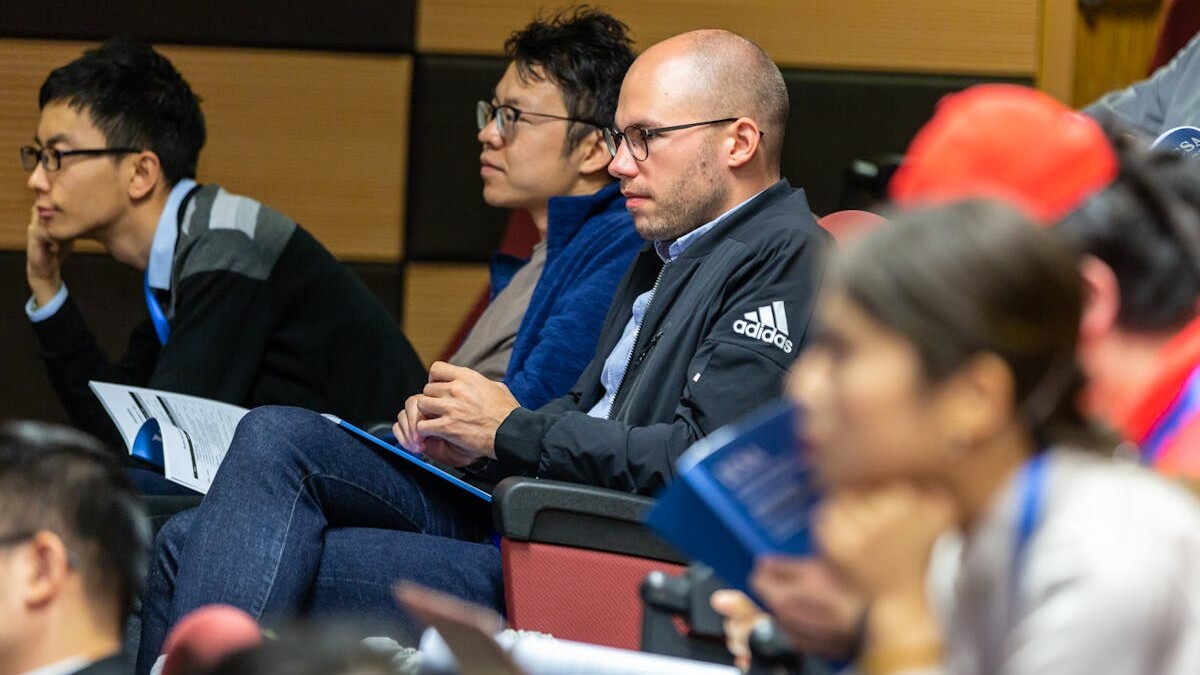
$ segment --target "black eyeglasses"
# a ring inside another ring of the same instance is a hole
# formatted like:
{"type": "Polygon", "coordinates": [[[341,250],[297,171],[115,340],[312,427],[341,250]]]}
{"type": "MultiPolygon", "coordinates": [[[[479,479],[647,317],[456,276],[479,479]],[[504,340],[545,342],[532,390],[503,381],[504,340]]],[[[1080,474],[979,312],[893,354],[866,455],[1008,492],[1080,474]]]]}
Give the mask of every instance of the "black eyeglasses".
{"type": "Polygon", "coordinates": [[[700,122],[647,129],[633,125],[625,127],[623,131],[612,128],[604,128],[603,133],[606,145],[611,155],[615,157],[622,142],[627,143],[632,157],[638,161],[645,161],[648,156],[648,141],[664,133],[696,127],[733,122],[741,118],[735,117],[700,122]]]}
{"type": "Polygon", "coordinates": [[[524,111],[508,105],[494,105],[485,101],[478,101],[476,107],[476,117],[478,130],[482,130],[495,118],[499,135],[507,140],[515,130],[515,123],[523,116],[533,116],[579,123],[600,127],[605,126],[597,122],[582,119],[537,112],[524,111]]]}
{"type": "Polygon", "coordinates": [[[32,172],[39,163],[49,172],[58,171],[61,167],[62,158],[70,156],[96,156],[126,154],[142,152],[140,148],[111,148],[91,149],[59,150],[52,148],[43,148],[32,146],[20,147],[21,163],[26,172],[32,172]]]}

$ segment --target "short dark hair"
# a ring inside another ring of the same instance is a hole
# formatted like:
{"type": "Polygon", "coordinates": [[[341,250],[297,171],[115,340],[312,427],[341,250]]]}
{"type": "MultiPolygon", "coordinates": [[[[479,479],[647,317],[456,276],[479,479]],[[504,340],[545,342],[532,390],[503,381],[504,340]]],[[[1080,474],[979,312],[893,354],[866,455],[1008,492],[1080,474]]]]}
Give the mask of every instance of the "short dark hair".
{"type": "Polygon", "coordinates": [[[99,611],[107,611],[122,629],[145,577],[149,545],[149,526],[133,487],[117,458],[96,439],[75,430],[51,424],[24,421],[0,424],[0,534],[55,532],[77,559],[86,592],[99,611]]]}
{"type": "Polygon", "coordinates": [[[85,51],[81,57],[51,72],[39,91],[39,108],[43,109],[50,103],[63,102],[79,112],[86,112],[105,136],[110,147],[134,147],[152,151],[158,156],[166,182],[171,186],[183,179],[195,177],[200,152],[206,141],[206,127],[199,99],[170,61],[144,42],[125,38],[115,38],[96,48],[85,51]]]}
{"type": "MultiPolygon", "coordinates": [[[[507,40],[504,47],[506,56],[516,63],[518,74],[522,81],[537,81],[547,77],[561,89],[569,117],[594,122],[601,125],[611,125],[614,118],[622,81],[635,57],[625,24],[603,11],[582,5],[548,16],[540,15],[524,29],[514,32],[507,40]]],[[[566,148],[568,152],[597,128],[586,124],[570,123],[566,148]]]]}
{"type": "Polygon", "coordinates": [[[1148,151],[1135,147],[1120,134],[1112,138],[1119,156],[1119,174],[1111,185],[1064,219],[1057,227],[1081,252],[1095,256],[1112,269],[1119,285],[1120,301],[1117,322],[1125,329],[1143,332],[1175,331],[1188,323],[1196,316],[1196,305],[1200,295],[1200,162],[1172,152],[1148,151]]]}
{"type": "Polygon", "coordinates": [[[1056,442],[1094,440],[1075,402],[1083,380],[1074,358],[1084,292],[1071,247],[1056,233],[1038,228],[1018,212],[1001,203],[973,200],[900,215],[889,224],[855,242],[834,265],[831,284],[876,321],[910,341],[919,357],[925,377],[931,382],[943,381],[976,354],[993,353],[1005,361],[1014,375],[1015,400],[1027,429],[1042,449],[1056,442]]]}

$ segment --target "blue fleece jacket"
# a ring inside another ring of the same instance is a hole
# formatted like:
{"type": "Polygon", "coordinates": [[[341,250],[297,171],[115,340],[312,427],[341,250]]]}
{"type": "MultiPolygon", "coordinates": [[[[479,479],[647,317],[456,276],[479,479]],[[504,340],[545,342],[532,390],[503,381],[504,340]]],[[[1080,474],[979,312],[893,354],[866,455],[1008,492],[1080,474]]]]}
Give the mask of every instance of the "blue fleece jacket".
{"type": "MultiPolygon", "coordinates": [[[[643,242],[634,227],[617,184],[613,183],[591,195],[553,198],[549,201],[546,262],[518,332],[504,381],[518,401],[527,408],[536,408],[567,392],[594,355],[599,332],[618,284],[643,242]]],[[[499,293],[510,281],[516,269],[501,258],[495,258],[492,267],[493,293],[499,293]]]]}

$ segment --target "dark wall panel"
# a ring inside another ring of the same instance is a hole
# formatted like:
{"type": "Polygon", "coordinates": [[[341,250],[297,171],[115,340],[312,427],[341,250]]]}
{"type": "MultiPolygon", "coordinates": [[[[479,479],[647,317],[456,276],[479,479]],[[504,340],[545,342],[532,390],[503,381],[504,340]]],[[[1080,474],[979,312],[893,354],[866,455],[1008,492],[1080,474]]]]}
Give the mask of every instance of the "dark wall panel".
{"type": "MultiPolygon", "coordinates": [[[[24,311],[24,304],[28,297],[24,266],[24,252],[0,252],[0,357],[4,363],[0,380],[0,419],[27,418],[66,422],[66,414],[55,396],[45,373],[34,335],[24,311]]],[[[64,265],[64,277],[73,297],[79,305],[102,348],[111,355],[122,355],[129,332],[145,315],[139,273],[104,256],[92,255],[75,255],[64,265]]]]}
{"type": "Polygon", "coordinates": [[[932,115],[938,100],[946,94],[988,80],[964,77],[839,73],[788,70],[784,72],[790,93],[791,110],[783,160],[783,172],[794,186],[806,188],[812,210],[821,215],[839,209],[844,171],[853,159],[868,159],[886,153],[903,153],[915,133],[932,115]]]}
{"type": "Polygon", "coordinates": [[[414,63],[411,125],[406,257],[410,260],[484,262],[499,245],[507,218],[507,211],[490,207],[483,201],[479,165],[480,145],[476,139],[475,102],[489,98],[508,61],[500,58],[434,56],[418,55],[414,63]]]}
{"type": "Polygon", "coordinates": [[[252,0],[222,0],[159,2],[152,0],[108,0],[104,2],[81,2],[69,0],[6,0],[0,4],[0,37],[101,40],[115,34],[133,35],[158,42],[249,47],[320,49],[344,51],[408,52],[414,50],[415,0],[252,0]]]}
{"type": "MultiPolygon", "coordinates": [[[[28,296],[24,267],[25,255],[17,252],[0,252],[0,419],[27,418],[66,422],[66,415],[53,392],[38,353],[38,347],[23,308],[28,296]]],[[[114,359],[122,355],[130,330],[145,317],[140,273],[105,256],[81,254],[70,258],[64,268],[65,281],[103,349],[114,359]]],[[[361,278],[399,322],[402,312],[402,275],[400,266],[389,264],[349,264],[349,268],[361,278]]]]}
{"type": "MultiPolygon", "coordinates": [[[[422,261],[484,262],[498,245],[505,213],[487,206],[479,196],[478,145],[474,133],[473,105],[476,100],[487,95],[506,67],[503,58],[440,56],[418,56],[414,68],[414,81],[406,251],[408,259],[422,261]]],[[[789,70],[784,73],[790,91],[791,113],[783,161],[784,174],[794,185],[806,188],[813,210],[821,215],[839,209],[845,169],[853,159],[868,159],[885,153],[902,153],[919,127],[931,116],[938,100],[944,95],[987,80],[981,78],[789,70]]]]}

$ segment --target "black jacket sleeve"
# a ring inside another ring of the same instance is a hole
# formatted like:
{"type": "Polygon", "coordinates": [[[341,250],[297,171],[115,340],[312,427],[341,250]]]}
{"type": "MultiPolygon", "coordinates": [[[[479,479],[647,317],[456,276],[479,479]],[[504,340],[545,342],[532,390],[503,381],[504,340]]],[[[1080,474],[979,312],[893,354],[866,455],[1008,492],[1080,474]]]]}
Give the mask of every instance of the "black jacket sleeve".
{"type": "Polygon", "coordinates": [[[214,399],[237,405],[246,405],[266,349],[272,318],[269,288],[265,282],[227,271],[212,271],[188,276],[179,283],[175,315],[172,319],[170,338],[149,381],[150,387],[214,399]]]}
{"type": "Polygon", "coordinates": [[[778,397],[788,368],[800,350],[818,290],[824,259],[824,247],[815,238],[795,244],[799,250],[777,251],[778,255],[756,259],[752,256],[728,284],[728,291],[705,336],[689,360],[687,383],[670,421],[641,426],[590,417],[579,408],[567,409],[562,399],[538,410],[516,409],[497,430],[496,444],[499,471],[511,475],[528,475],[584,483],[618,490],[652,494],[674,478],[674,462],[693,442],[778,397]],[[746,313],[780,298],[787,304],[793,343],[791,351],[737,334],[731,326],[746,313]]]}
{"type": "Polygon", "coordinates": [[[73,425],[100,438],[115,450],[124,450],[124,443],[108,415],[88,386],[89,381],[96,380],[141,386],[145,385],[153,372],[160,348],[149,318],[131,333],[125,357],[113,364],[100,348],[78,307],[69,295],[67,300],[55,315],[32,325],[50,380],[73,425]]]}
{"type": "MultiPolygon", "coordinates": [[[[124,445],[114,425],[88,386],[88,380],[109,381],[205,397],[245,406],[264,354],[273,319],[267,282],[225,270],[187,273],[185,260],[185,271],[174,292],[175,312],[170,321],[170,336],[166,347],[160,347],[149,319],[132,334],[128,354],[114,365],[100,349],[77,307],[69,299],[55,315],[34,325],[52,382],[75,425],[104,439],[118,449],[124,445]]],[[[197,251],[205,245],[223,246],[217,237],[209,237],[197,244],[197,251]]],[[[223,236],[244,236],[230,231],[223,236]]]]}

